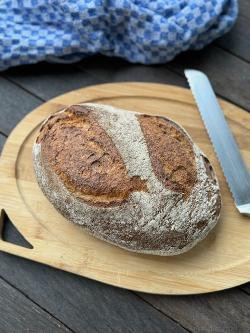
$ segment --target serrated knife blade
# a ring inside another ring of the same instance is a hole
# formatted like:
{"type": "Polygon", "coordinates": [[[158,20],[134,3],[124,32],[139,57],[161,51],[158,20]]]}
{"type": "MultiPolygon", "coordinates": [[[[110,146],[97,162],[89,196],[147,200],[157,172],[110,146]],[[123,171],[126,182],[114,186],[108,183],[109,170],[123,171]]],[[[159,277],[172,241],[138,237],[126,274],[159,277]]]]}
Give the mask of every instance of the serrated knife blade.
{"type": "Polygon", "coordinates": [[[184,70],[187,79],[198,108],[219,161],[234,199],[236,206],[240,213],[245,214],[250,216],[250,174],[248,171],[236,142],[228,125],[208,78],[204,73],[197,70],[189,69],[184,70]]]}

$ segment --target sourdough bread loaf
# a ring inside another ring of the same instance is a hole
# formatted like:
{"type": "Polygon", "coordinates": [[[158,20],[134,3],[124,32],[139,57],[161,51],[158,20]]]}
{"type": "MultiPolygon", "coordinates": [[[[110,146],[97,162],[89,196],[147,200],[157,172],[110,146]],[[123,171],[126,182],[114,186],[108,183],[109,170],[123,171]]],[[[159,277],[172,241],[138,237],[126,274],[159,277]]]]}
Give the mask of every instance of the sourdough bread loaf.
{"type": "Polygon", "coordinates": [[[62,215],[94,236],[130,251],[160,255],[174,255],[182,253],[190,249],[205,237],[218,221],[221,205],[221,200],[218,182],[209,161],[183,128],[171,120],[164,117],[147,115],[118,109],[107,105],[93,104],[83,104],[72,106],[49,117],[42,126],[33,148],[34,167],[38,183],[48,199],[62,215]]]}

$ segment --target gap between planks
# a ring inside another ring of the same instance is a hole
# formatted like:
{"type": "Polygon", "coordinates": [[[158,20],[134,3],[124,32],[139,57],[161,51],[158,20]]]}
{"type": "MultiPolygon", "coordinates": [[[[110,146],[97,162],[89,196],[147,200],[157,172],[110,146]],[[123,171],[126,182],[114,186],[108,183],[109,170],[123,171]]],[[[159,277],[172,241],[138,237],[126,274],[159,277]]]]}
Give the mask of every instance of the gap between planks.
{"type": "Polygon", "coordinates": [[[38,307],[40,308],[46,313],[57,321],[63,326],[70,331],[70,332],[75,333],[74,331],[59,319],[54,315],[51,313],[46,309],[33,300],[26,294],[18,288],[17,287],[13,285],[8,281],[0,275],[0,279],[10,286],[10,287],[14,289],[18,292],[30,302],[34,304],[38,307]]]}
{"type": "MultiPolygon", "coordinates": [[[[165,313],[160,309],[155,306],[154,303],[149,303],[151,302],[147,300],[143,298],[143,297],[140,293],[136,292],[133,292],[137,297],[151,306],[157,311],[166,316],[175,323],[179,325],[188,332],[192,333],[192,331],[190,330],[181,323],[176,320],[171,316],[170,315],[165,313]]],[[[162,297],[168,297],[163,295],[162,297]]]]}

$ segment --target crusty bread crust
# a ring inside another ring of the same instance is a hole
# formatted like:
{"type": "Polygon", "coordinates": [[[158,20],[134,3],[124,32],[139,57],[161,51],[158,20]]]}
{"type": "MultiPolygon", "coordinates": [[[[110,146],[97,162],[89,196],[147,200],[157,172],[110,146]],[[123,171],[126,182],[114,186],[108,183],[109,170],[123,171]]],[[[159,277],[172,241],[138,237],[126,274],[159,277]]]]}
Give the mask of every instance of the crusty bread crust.
{"type": "Polygon", "coordinates": [[[209,161],[191,139],[184,129],[174,122],[164,117],[149,116],[117,109],[107,105],[91,104],[75,105],[53,115],[43,124],[33,149],[34,166],[38,182],[44,193],[51,202],[67,219],[81,226],[92,235],[128,250],[143,253],[163,255],[173,255],[185,252],[205,237],[218,221],[221,205],[219,186],[209,161]]]}
{"type": "Polygon", "coordinates": [[[52,115],[42,127],[36,142],[42,144],[43,162],[57,174],[68,190],[74,193],[74,196],[90,204],[108,207],[125,202],[133,191],[147,191],[146,181],[142,180],[138,177],[129,177],[127,173],[126,167],[119,152],[110,138],[102,127],[101,128],[90,109],[75,105],[68,108],[65,112],[52,115]]]}
{"type": "Polygon", "coordinates": [[[168,188],[174,191],[182,193],[186,197],[189,195],[197,180],[195,157],[193,150],[193,145],[190,139],[182,129],[169,119],[162,117],[143,115],[138,115],[139,122],[146,141],[154,173],[158,179],[160,181],[168,188]]]}

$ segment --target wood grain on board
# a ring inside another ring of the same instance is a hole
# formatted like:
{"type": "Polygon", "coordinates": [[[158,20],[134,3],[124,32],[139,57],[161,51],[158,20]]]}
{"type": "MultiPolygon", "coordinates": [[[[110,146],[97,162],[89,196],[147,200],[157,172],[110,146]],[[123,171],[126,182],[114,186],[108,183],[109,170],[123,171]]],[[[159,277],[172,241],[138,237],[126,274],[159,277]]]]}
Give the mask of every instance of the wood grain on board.
{"type": "MultiPolygon", "coordinates": [[[[210,327],[221,328],[220,332],[228,332],[228,323],[224,330],[221,323],[228,320],[228,314],[234,311],[234,327],[239,326],[242,333],[245,326],[244,321],[235,320],[241,313],[241,307],[234,308],[233,296],[237,295],[238,302],[242,303],[242,294],[239,289],[234,288],[233,295],[231,291],[222,294],[220,298],[224,307],[221,307],[212,300],[217,296],[203,295],[199,297],[193,296],[178,298],[167,296],[160,296],[139,294],[149,303],[147,307],[130,292],[111,287],[58,270],[0,252],[0,274],[14,286],[19,289],[37,304],[71,328],[76,332],[80,331],[83,326],[88,325],[89,331],[98,331],[98,327],[102,327],[108,332],[112,327],[119,331],[125,331],[127,326],[147,332],[152,331],[151,322],[156,314],[158,324],[159,320],[156,310],[150,309],[150,303],[159,309],[159,301],[161,311],[185,327],[198,329],[201,322],[203,326],[203,332],[211,332],[210,327]],[[192,310],[193,315],[189,316],[190,312],[186,310],[185,306],[192,310]],[[100,304],[104,306],[105,311],[100,311],[100,304]],[[127,303],[132,307],[128,308],[127,303]],[[182,304],[182,311],[179,310],[182,304]]],[[[8,240],[23,245],[19,234],[10,231],[8,240]]],[[[162,331],[173,324],[169,318],[170,324],[164,321],[161,323],[162,331]]],[[[15,303],[18,307],[22,308],[22,299],[16,299],[15,303]]],[[[15,313],[15,309],[9,309],[8,318],[15,313]]],[[[5,142],[5,137],[0,135],[0,143],[5,142]]],[[[246,313],[250,316],[250,304],[246,313]]],[[[176,333],[179,329],[178,324],[175,328],[176,333]]]]}
{"type": "MultiPolygon", "coordinates": [[[[46,264],[114,285],[135,290],[163,294],[191,294],[219,290],[249,281],[249,245],[246,219],[239,214],[236,209],[222,173],[189,90],[158,84],[125,83],[94,86],[76,91],[60,96],[41,106],[23,120],[9,138],[1,159],[1,203],[10,218],[34,249],[23,249],[5,242],[0,242],[0,248],[5,251],[46,264]],[[37,185],[33,170],[31,150],[39,125],[49,114],[70,104],[82,102],[85,100],[103,102],[141,112],[166,115],[183,125],[209,158],[214,166],[221,185],[223,205],[222,216],[218,225],[209,237],[188,253],[170,258],[135,254],[118,248],[87,235],[65,220],[44,197],[37,185]]],[[[231,104],[220,101],[248,165],[250,165],[249,155],[250,139],[250,116],[231,104]]]]}

